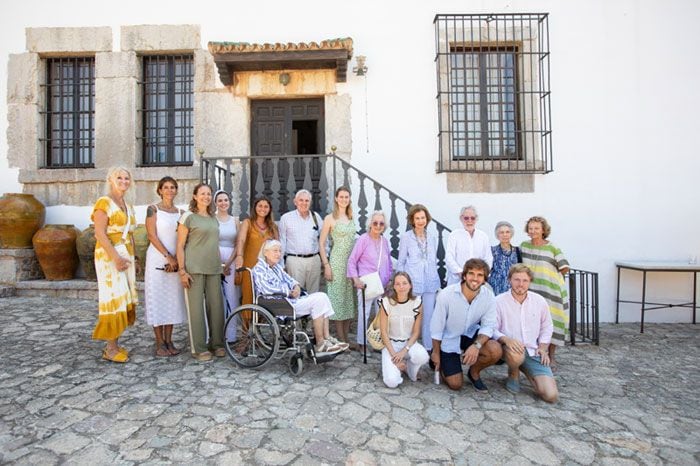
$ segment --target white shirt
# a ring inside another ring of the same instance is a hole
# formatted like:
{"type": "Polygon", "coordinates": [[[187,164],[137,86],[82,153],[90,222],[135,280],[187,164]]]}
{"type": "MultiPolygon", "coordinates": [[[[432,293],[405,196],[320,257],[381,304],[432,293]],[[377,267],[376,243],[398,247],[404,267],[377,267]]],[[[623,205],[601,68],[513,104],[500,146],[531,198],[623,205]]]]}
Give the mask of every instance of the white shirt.
{"type": "Polygon", "coordinates": [[[447,284],[460,283],[465,262],[470,259],[475,258],[483,260],[492,268],[493,258],[488,237],[482,230],[475,229],[472,237],[464,228],[460,228],[451,232],[448,237],[445,255],[446,266],[449,272],[447,284]]]}
{"type": "Polygon", "coordinates": [[[300,215],[299,211],[295,209],[282,215],[279,226],[280,239],[283,254],[307,255],[319,253],[319,242],[320,230],[322,226],[322,221],[318,215],[309,210],[309,214],[305,219],[300,215]],[[312,215],[316,215],[316,222],[315,224],[312,215]]]}
{"type": "Polygon", "coordinates": [[[496,296],[496,327],[493,333],[493,339],[497,340],[503,336],[514,338],[524,344],[530,356],[535,356],[539,344],[550,344],[553,331],[553,325],[548,305],[545,299],[536,293],[528,291],[525,299],[522,304],[516,301],[510,290],[496,296]]]}

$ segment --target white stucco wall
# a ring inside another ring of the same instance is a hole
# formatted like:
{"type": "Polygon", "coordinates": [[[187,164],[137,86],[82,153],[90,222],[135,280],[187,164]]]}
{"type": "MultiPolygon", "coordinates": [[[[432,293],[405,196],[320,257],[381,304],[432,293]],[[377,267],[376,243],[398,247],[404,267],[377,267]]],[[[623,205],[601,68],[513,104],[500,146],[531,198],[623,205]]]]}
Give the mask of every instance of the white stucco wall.
{"type": "MultiPolygon", "coordinates": [[[[270,1],[263,14],[257,5],[215,1],[193,8],[192,3],[178,0],[145,2],[124,1],[114,8],[106,8],[98,2],[78,1],[49,2],[29,0],[4,7],[0,27],[0,81],[6,89],[8,54],[25,51],[24,27],[65,26],[112,26],[116,48],[121,24],[201,24],[202,45],[211,40],[262,42],[306,41],[348,36],[354,39],[355,55],[367,55],[367,116],[365,112],[365,82],[349,72],[345,86],[352,98],[352,163],[410,200],[427,204],[435,218],[457,228],[458,205],[474,204],[479,207],[480,225],[490,236],[497,220],[510,220],[519,230],[529,215],[545,215],[553,226],[552,240],[563,249],[574,267],[600,272],[601,317],[605,322],[614,319],[615,259],[686,259],[691,255],[700,256],[700,228],[698,176],[700,169],[696,138],[700,95],[696,84],[700,63],[696,58],[700,34],[696,23],[700,15],[700,3],[693,1],[624,1],[594,0],[583,2],[535,1],[453,1],[408,3],[367,1],[338,4],[321,1],[304,2],[304,7],[292,2],[270,1]],[[447,194],[444,176],[433,173],[437,156],[437,118],[433,18],[436,13],[481,13],[550,12],[550,35],[554,173],[536,176],[534,194],[447,194]],[[420,186],[421,198],[414,197],[420,186]]],[[[0,192],[18,191],[17,170],[7,170],[6,95],[3,91],[0,97],[0,192]]],[[[655,277],[648,292],[651,298],[667,297],[689,299],[691,276],[655,277]]],[[[87,225],[86,209],[50,207],[46,221],[87,225]]],[[[689,321],[689,310],[676,309],[648,313],[648,321],[689,321]]],[[[631,279],[623,291],[628,299],[638,295],[640,283],[631,279]]],[[[623,320],[639,320],[638,311],[632,306],[624,306],[623,320]]],[[[526,238],[521,230],[514,239],[518,242],[526,238]]]]}

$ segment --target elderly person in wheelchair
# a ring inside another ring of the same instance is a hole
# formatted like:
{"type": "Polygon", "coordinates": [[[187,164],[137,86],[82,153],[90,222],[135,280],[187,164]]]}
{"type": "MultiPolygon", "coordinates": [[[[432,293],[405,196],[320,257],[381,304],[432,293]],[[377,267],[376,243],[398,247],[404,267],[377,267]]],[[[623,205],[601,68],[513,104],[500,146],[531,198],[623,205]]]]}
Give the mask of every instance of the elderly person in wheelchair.
{"type": "Polygon", "coordinates": [[[313,325],[316,342],[315,350],[317,354],[322,353],[337,353],[348,349],[348,343],[342,343],[329,335],[329,317],[334,314],[329,298],[325,293],[317,292],[310,294],[305,294],[297,281],[285,272],[280,262],[282,256],[281,243],[276,240],[268,240],[262,246],[257,263],[252,270],[256,294],[260,296],[278,296],[288,301],[292,306],[297,317],[310,315],[313,320],[313,325]]]}

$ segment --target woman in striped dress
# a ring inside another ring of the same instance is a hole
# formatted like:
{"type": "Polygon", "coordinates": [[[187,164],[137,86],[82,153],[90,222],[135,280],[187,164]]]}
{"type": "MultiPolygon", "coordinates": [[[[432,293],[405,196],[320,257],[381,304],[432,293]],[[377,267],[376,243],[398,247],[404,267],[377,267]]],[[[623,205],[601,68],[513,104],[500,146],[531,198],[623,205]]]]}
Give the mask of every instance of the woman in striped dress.
{"type": "Polygon", "coordinates": [[[551,232],[551,227],[543,217],[534,216],[526,222],[525,231],[532,240],[523,242],[520,247],[523,263],[529,267],[534,274],[534,278],[530,286],[530,290],[539,294],[547,301],[554,326],[554,331],[549,349],[549,354],[552,366],[555,366],[555,352],[556,346],[563,346],[567,335],[569,323],[569,308],[568,295],[564,278],[569,271],[569,264],[560,249],[547,240],[551,232]]]}

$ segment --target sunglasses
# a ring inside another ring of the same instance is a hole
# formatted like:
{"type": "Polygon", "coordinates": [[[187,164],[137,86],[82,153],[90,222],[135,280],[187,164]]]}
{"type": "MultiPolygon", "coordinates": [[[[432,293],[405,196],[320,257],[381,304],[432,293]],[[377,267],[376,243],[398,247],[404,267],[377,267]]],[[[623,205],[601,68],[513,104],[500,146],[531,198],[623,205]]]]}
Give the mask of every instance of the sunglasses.
{"type": "Polygon", "coordinates": [[[476,216],[462,216],[461,218],[466,221],[471,221],[476,220],[476,216]]]}
{"type": "Polygon", "coordinates": [[[385,224],[385,222],[378,221],[374,221],[373,223],[372,221],[372,226],[376,226],[383,227],[385,224]]]}

